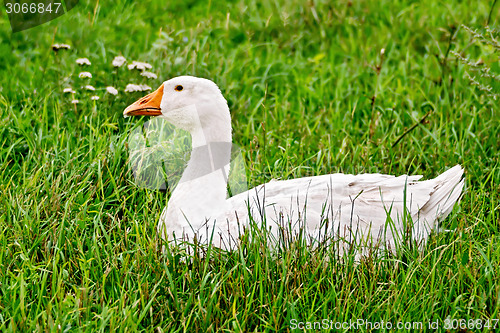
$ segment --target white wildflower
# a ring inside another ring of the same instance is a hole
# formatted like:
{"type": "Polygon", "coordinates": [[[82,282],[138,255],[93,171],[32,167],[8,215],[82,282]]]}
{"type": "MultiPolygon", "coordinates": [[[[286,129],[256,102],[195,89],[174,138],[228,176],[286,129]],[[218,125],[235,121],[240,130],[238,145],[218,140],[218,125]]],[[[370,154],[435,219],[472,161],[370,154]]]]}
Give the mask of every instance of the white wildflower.
{"type": "Polygon", "coordinates": [[[57,51],[61,49],[69,49],[71,48],[70,45],[66,44],[52,44],[51,46],[54,51],[57,51]]]}
{"type": "Polygon", "coordinates": [[[125,92],[132,92],[141,91],[141,87],[139,85],[133,84],[127,84],[126,89],[125,87],[125,92]]]}
{"type": "Polygon", "coordinates": [[[95,95],[93,96],[91,96],[91,100],[95,101],[99,100],[99,96],[95,95]]]}
{"type": "Polygon", "coordinates": [[[111,86],[110,86],[106,87],[107,94],[108,93],[113,95],[117,95],[118,94],[118,90],[115,88],[111,86]]]}
{"type": "Polygon", "coordinates": [[[117,56],[113,59],[112,64],[115,67],[120,67],[126,62],[126,58],[125,58],[122,56],[117,56]]]}
{"type": "Polygon", "coordinates": [[[79,102],[80,101],[75,99],[70,102],[73,104],[78,104],[79,102]]]}
{"type": "Polygon", "coordinates": [[[80,58],[76,60],[76,63],[81,66],[86,65],[90,66],[91,64],[90,60],[87,58],[80,58]]]}
{"type": "Polygon", "coordinates": [[[91,91],[95,91],[95,88],[91,85],[86,85],[84,88],[91,91]]]}
{"type": "Polygon", "coordinates": [[[70,93],[74,94],[76,92],[70,87],[66,88],[64,88],[63,93],[70,93]]]}
{"type": "Polygon", "coordinates": [[[135,68],[139,70],[152,69],[152,65],[149,64],[144,62],[133,61],[131,65],[130,63],[128,66],[128,69],[131,70],[135,68]]]}
{"type": "Polygon", "coordinates": [[[129,92],[144,91],[152,90],[152,88],[147,85],[142,85],[144,84],[139,85],[133,84],[128,84],[125,89],[125,92],[129,92]]]}
{"type": "Polygon", "coordinates": [[[89,72],[80,72],[79,74],[79,78],[92,78],[92,74],[89,72]]]}
{"type": "Polygon", "coordinates": [[[146,78],[157,79],[157,75],[153,73],[148,71],[144,71],[143,73],[142,71],[140,75],[146,77],[146,78]]]}

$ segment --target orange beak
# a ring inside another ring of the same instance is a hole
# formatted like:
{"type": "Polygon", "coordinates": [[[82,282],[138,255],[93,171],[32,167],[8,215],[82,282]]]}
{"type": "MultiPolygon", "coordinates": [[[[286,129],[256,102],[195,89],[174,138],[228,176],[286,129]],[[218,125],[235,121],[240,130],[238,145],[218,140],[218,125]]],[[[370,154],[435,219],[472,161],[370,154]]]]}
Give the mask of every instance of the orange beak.
{"type": "Polygon", "coordinates": [[[158,116],[162,114],[160,105],[163,95],[163,83],[157,90],[138,100],[126,108],[123,112],[124,116],[135,116],[139,115],[152,116],[158,116]]]}

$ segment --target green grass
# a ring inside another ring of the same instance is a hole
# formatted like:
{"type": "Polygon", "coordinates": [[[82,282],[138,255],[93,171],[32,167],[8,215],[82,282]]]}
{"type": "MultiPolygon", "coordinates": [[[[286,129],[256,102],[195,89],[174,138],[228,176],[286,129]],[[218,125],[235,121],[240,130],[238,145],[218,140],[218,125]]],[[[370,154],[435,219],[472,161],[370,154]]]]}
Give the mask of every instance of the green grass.
{"type": "MultiPolygon", "coordinates": [[[[0,331],[290,331],[291,320],[340,322],[359,319],[374,322],[438,322],[442,331],[445,319],[500,319],[500,162],[500,104],[464,78],[467,68],[449,52],[459,51],[499,73],[499,52],[473,39],[460,25],[482,30],[491,12],[490,27],[497,27],[500,4],[491,9],[492,1],[469,2],[401,1],[276,1],[262,4],[182,1],[154,1],[147,3],[121,0],[111,3],[84,1],[69,13],[50,23],[13,35],[5,14],[0,17],[0,326],[0,331]],[[155,227],[168,194],[136,187],[127,164],[127,133],[142,120],[121,117],[124,108],[143,94],[122,92],[127,83],[146,83],[154,88],[168,78],[185,74],[207,77],[219,84],[231,107],[235,142],[243,148],[251,186],[268,180],[338,172],[355,173],[423,174],[428,179],[458,163],[466,169],[467,190],[459,206],[441,226],[454,231],[434,235],[422,252],[412,250],[390,259],[370,258],[358,264],[328,260],[329,249],[310,250],[300,244],[274,254],[258,243],[245,244],[239,251],[189,259],[178,249],[163,252],[155,227]],[[90,93],[79,92],[77,108],[62,90],[68,85],[78,89],[81,84],[75,59],[88,56],[99,101],[90,101],[90,93]],[[111,60],[122,53],[127,59],[151,62],[158,79],[146,79],[123,68],[113,70],[111,60]],[[70,44],[73,49],[55,54],[50,48],[53,42],[70,44]],[[103,92],[108,84],[121,90],[116,98],[103,92]]],[[[498,94],[498,82],[491,83],[498,94]]]]}

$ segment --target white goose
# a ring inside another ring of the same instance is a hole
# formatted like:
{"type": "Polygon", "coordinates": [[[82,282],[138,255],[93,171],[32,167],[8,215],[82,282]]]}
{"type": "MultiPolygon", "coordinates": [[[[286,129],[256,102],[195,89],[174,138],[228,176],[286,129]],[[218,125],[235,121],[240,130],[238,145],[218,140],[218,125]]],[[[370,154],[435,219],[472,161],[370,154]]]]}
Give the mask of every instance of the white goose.
{"type": "Polygon", "coordinates": [[[422,176],[396,176],[377,174],[334,174],[280,181],[272,181],[227,199],[227,174],[230,161],[230,144],[232,140],[231,118],[227,103],[216,84],[209,80],[187,76],[181,76],[166,81],[154,92],[140,99],[124,110],[124,116],[140,115],[159,116],[191,134],[193,148],[190,159],[182,176],[159,220],[158,230],[162,237],[170,241],[193,241],[196,237],[197,243],[210,244],[220,248],[233,249],[238,245],[240,235],[251,220],[264,224],[276,240],[285,240],[300,233],[312,245],[330,235],[348,245],[355,240],[381,248],[393,249],[401,235],[410,235],[411,239],[423,244],[437,224],[451,212],[454,205],[460,198],[464,184],[463,170],[459,164],[432,180],[418,181],[422,176]]]}

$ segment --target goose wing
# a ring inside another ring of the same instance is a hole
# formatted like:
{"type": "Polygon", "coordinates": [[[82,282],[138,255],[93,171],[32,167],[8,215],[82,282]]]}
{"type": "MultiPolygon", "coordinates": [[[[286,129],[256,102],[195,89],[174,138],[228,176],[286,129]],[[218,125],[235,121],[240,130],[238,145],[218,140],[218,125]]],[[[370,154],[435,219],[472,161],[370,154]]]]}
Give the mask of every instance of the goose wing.
{"type": "Polygon", "coordinates": [[[383,235],[385,240],[391,242],[394,236],[394,231],[401,232],[411,230],[413,239],[425,240],[438,221],[450,213],[455,202],[459,200],[464,183],[462,168],[458,165],[434,179],[421,181],[422,176],[396,176],[377,174],[362,174],[358,175],[334,174],[280,181],[272,181],[230,198],[223,218],[227,221],[237,218],[238,222],[252,220],[262,223],[264,221],[277,238],[284,230],[298,234],[303,230],[312,238],[317,238],[330,232],[342,237],[355,234],[376,239],[383,235]],[[405,221],[413,223],[405,225],[405,221]]]}

